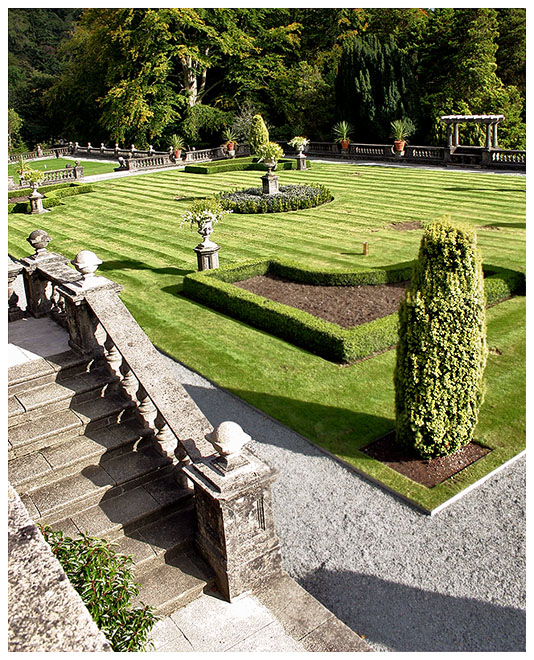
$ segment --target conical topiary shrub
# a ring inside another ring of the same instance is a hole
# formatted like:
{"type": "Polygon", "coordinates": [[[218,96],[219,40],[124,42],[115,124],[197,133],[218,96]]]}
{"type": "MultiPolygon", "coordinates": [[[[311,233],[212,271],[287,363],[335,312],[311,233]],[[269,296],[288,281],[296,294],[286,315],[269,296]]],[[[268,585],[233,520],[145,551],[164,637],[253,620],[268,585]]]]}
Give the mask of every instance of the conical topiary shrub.
{"type": "Polygon", "coordinates": [[[487,355],[482,261],[476,244],[476,235],[469,228],[453,224],[449,219],[445,218],[425,228],[411,285],[399,310],[399,338],[394,378],[395,392],[397,442],[428,459],[453,453],[472,441],[483,396],[483,376],[487,355]]]}
{"type": "Polygon", "coordinates": [[[253,118],[250,127],[250,131],[248,139],[250,152],[251,154],[256,155],[260,147],[269,143],[269,133],[265,123],[261,115],[256,113],[253,118]]]}

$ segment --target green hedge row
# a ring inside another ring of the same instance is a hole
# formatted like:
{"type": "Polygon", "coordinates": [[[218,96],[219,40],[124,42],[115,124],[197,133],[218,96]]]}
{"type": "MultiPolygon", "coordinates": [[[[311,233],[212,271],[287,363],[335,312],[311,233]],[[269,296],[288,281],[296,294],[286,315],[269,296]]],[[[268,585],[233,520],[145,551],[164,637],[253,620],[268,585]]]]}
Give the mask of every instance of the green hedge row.
{"type": "MultiPolygon", "coordinates": [[[[345,328],[314,316],[306,312],[260,296],[246,290],[233,286],[234,282],[245,280],[255,276],[271,274],[304,283],[339,286],[392,283],[410,279],[413,268],[413,261],[382,268],[357,271],[320,271],[288,261],[262,259],[244,262],[211,270],[188,274],[183,281],[183,295],[257,328],[268,332],[324,358],[339,363],[353,362],[394,346],[397,341],[398,313],[393,314],[353,328],[345,328]]],[[[491,267],[491,273],[487,280],[488,288],[488,303],[493,303],[524,291],[524,274],[501,268],[491,267]]]]}
{"type": "MultiPolygon", "coordinates": [[[[62,182],[64,183],[47,184],[43,184],[39,186],[38,190],[41,192],[49,193],[50,191],[60,189],[71,187],[74,185],[80,185],[80,184],[69,182],[62,182]]],[[[24,188],[13,190],[8,191],[8,199],[15,197],[20,197],[29,195],[34,190],[30,188],[24,188]]]]}
{"type": "MultiPolygon", "coordinates": [[[[232,171],[257,170],[262,171],[267,171],[267,167],[262,163],[255,162],[251,157],[233,159],[222,161],[215,161],[208,163],[192,165],[186,165],[184,169],[185,172],[200,174],[211,174],[232,171]]],[[[296,169],[296,160],[292,159],[281,159],[278,163],[277,170],[281,170],[296,169]]],[[[307,167],[310,168],[310,164],[307,160],[307,167]]]]}
{"type": "MultiPolygon", "coordinates": [[[[49,209],[64,204],[63,199],[72,196],[92,192],[94,191],[94,187],[90,184],[56,184],[53,189],[47,187],[46,194],[42,201],[44,209],[49,209]]],[[[29,213],[31,208],[30,201],[14,203],[8,203],[8,213],[29,213]]]]}

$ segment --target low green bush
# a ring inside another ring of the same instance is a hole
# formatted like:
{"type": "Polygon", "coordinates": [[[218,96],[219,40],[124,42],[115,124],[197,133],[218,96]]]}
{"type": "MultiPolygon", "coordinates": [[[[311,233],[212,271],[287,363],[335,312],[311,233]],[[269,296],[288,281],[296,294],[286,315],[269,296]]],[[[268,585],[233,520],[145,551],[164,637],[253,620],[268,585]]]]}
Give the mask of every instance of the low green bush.
{"type": "MultiPolygon", "coordinates": [[[[356,271],[337,271],[319,270],[286,260],[255,259],[215,269],[188,274],[183,281],[183,295],[214,309],[292,343],[333,362],[342,363],[354,362],[394,346],[397,341],[398,313],[393,314],[353,328],[344,328],[303,311],[263,297],[234,286],[233,283],[257,276],[270,274],[302,283],[331,286],[348,286],[380,284],[407,281],[412,277],[414,261],[406,262],[381,268],[356,271]]],[[[492,272],[489,277],[492,303],[524,292],[524,275],[515,271],[490,266],[492,272]]]]}
{"type": "MultiPolygon", "coordinates": [[[[95,188],[90,184],[57,184],[53,187],[44,189],[45,196],[42,201],[44,209],[49,209],[64,204],[62,199],[76,195],[93,192],[95,188]]],[[[30,201],[23,201],[25,202],[8,203],[8,213],[29,213],[31,209],[30,201]]]]}
{"type": "MultiPolygon", "coordinates": [[[[70,182],[63,182],[65,183],[47,184],[43,184],[39,186],[39,192],[43,193],[48,193],[53,190],[67,188],[74,186],[82,185],[70,182]]],[[[12,190],[8,191],[8,198],[28,196],[32,192],[33,188],[20,188],[22,189],[12,190]]]]}
{"type": "MultiPolygon", "coordinates": [[[[241,158],[208,162],[209,163],[185,165],[184,172],[199,174],[210,174],[234,171],[248,171],[252,170],[261,171],[267,171],[268,169],[263,162],[257,162],[253,157],[239,157],[241,158]]],[[[277,170],[285,170],[296,169],[296,159],[281,159],[277,164],[277,170]]],[[[311,164],[307,160],[307,167],[310,168],[311,164]]]]}
{"type": "Polygon", "coordinates": [[[223,207],[236,213],[277,213],[312,208],[331,201],[333,197],[329,189],[320,184],[311,185],[294,184],[279,187],[279,192],[272,194],[263,194],[262,188],[256,187],[224,193],[220,193],[218,197],[223,207]]]}
{"type": "Polygon", "coordinates": [[[139,585],[135,583],[132,570],[133,560],[129,557],[116,553],[109,542],[84,535],[79,539],[73,539],[63,535],[62,531],[55,531],[46,526],[41,528],[45,539],[65,571],[69,580],[82,599],[96,624],[110,643],[115,652],[133,652],[144,651],[149,643],[149,634],[156,620],[152,607],[142,604],[137,607],[132,607],[132,600],[139,595],[139,585]]]}

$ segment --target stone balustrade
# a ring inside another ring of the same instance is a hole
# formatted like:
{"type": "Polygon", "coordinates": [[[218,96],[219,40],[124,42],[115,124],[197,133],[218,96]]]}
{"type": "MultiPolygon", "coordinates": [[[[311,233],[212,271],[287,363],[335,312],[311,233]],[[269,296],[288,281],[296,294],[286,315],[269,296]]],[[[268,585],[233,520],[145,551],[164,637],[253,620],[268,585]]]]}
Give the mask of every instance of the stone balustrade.
{"type": "Polygon", "coordinates": [[[162,355],[155,348],[120,299],[121,286],[95,273],[101,260],[90,251],[81,251],[71,262],[63,255],[47,251],[51,237],[43,230],[36,230],[27,238],[35,253],[17,262],[11,259],[8,280],[8,306],[13,310],[12,280],[22,269],[26,299],[26,314],[36,317],[48,316],[68,330],[70,346],[79,353],[105,363],[112,374],[117,377],[121,394],[133,403],[144,433],[158,451],[173,461],[177,481],[184,487],[194,486],[195,501],[199,523],[196,541],[198,549],[214,570],[221,593],[230,600],[281,570],[280,548],[274,527],[271,499],[271,485],[276,476],[275,471],[242,446],[248,438],[236,423],[226,422],[225,443],[181,385],[176,382],[162,355]]]}

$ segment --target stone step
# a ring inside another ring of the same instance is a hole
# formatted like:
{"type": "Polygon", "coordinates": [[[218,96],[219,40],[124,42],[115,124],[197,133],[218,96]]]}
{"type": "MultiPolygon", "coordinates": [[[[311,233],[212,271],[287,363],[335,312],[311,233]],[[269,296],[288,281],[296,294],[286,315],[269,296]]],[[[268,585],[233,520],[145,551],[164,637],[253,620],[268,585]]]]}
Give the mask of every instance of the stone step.
{"type": "MultiPolygon", "coordinates": [[[[140,566],[136,573],[136,580],[140,585],[138,602],[155,607],[157,616],[166,616],[191,602],[210,589],[215,587],[215,577],[212,570],[192,548],[174,554],[166,558],[166,562],[155,565],[140,566]]],[[[209,626],[209,621],[203,623],[209,626]]]]}
{"type": "MultiPolygon", "coordinates": [[[[55,530],[60,530],[67,536],[75,537],[82,533],[95,537],[114,541],[123,537],[129,537],[139,548],[139,542],[149,546],[160,547],[163,553],[179,543],[173,535],[179,533],[173,528],[174,523],[164,524],[163,518],[171,517],[175,514],[180,515],[184,509],[191,506],[193,494],[192,490],[180,487],[172,473],[167,472],[160,475],[155,479],[111,497],[104,498],[99,502],[85,508],[80,505],[78,510],[68,512],[61,516],[49,514],[36,521],[50,526],[55,530]]],[[[34,514],[39,515],[30,496],[26,495],[21,497],[25,504],[29,502],[30,507],[34,508],[34,514]]],[[[187,528],[187,537],[193,534],[194,519],[187,528]]],[[[152,555],[161,554],[152,550],[152,555]]]]}
{"type": "Polygon", "coordinates": [[[137,451],[128,453],[97,464],[90,465],[72,476],[49,483],[26,494],[39,513],[39,520],[51,521],[78,513],[98,503],[103,505],[104,501],[110,500],[151,480],[167,474],[173,469],[172,461],[151,447],[147,447],[137,451]]]}
{"type": "Polygon", "coordinates": [[[151,440],[141,437],[141,426],[137,423],[133,421],[113,425],[81,435],[70,437],[65,441],[55,446],[45,447],[36,452],[12,459],[8,462],[9,480],[21,496],[48,483],[62,479],[80,472],[89,465],[104,461],[149,444],[151,440]]]}
{"type": "Polygon", "coordinates": [[[51,415],[39,415],[35,419],[11,426],[8,432],[9,445],[15,457],[23,456],[40,450],[46,447],[54,447],[75,436],[85,434],[90,435],[97,430],[126,421],[132,418],[135,404],[116,394],[108,397],[81,402],[76,405],[76,409],[61,410],[51,415]]]}
{"type": "Polygon", "coordinates": [[[37,359],[10,367],[8,371],[8,394],[11,395],[29,388],[38,386],[77,375],[91,369],[97,361],[89,359],[72,350],[49,357],[37,359]]]}
{"type": "Polygon", "coordinates": [[[103,367],[59,381],[55,381],[20,391],[8,397],[8,426],[11,427],[15,425],[33,421],[37,418],[45,415],[49,415],[68,408],[75,409],[81,403],[104,396],[110,387],[119,380],[103,367]]]}

